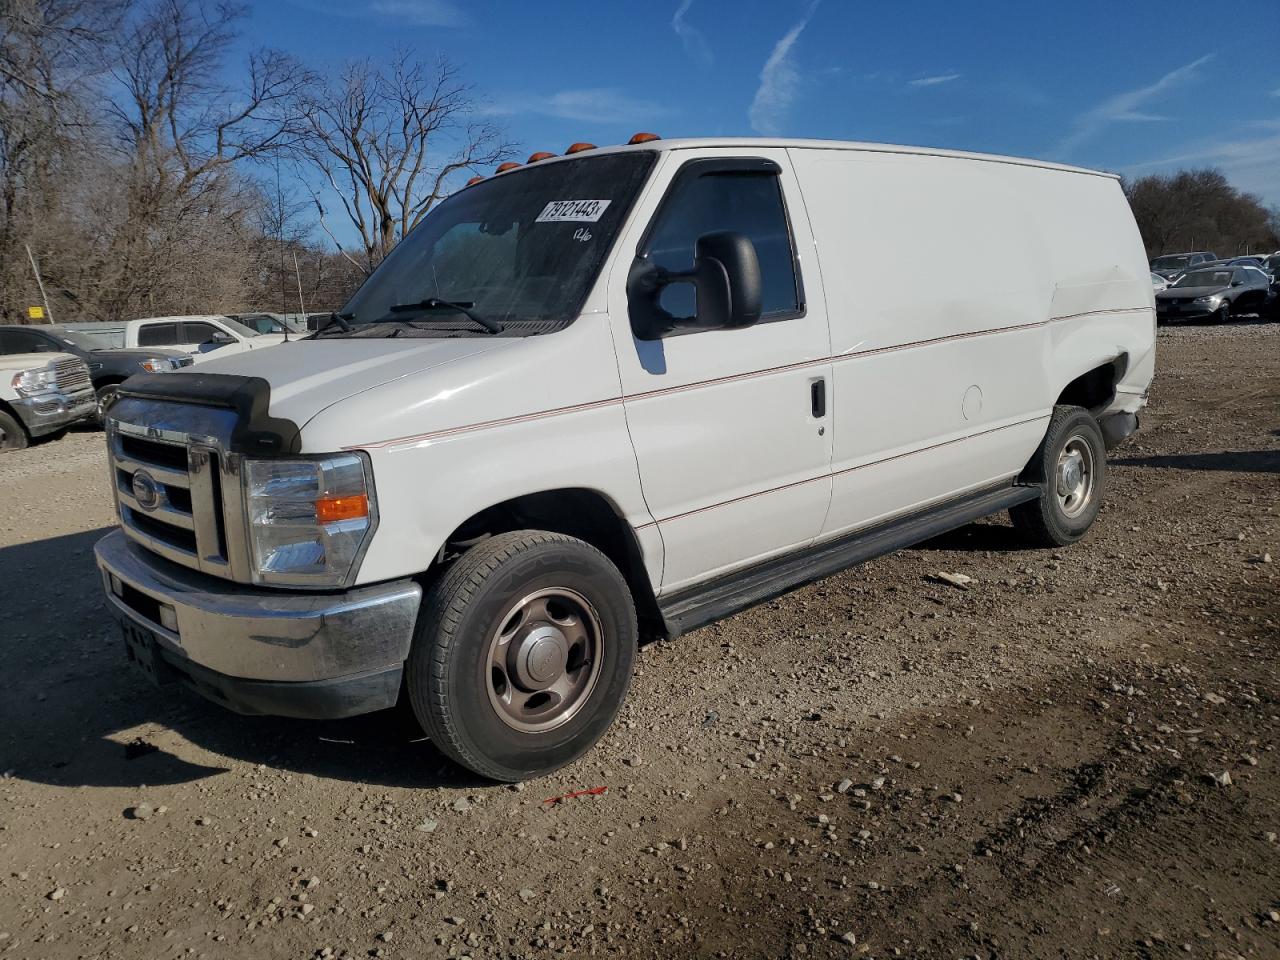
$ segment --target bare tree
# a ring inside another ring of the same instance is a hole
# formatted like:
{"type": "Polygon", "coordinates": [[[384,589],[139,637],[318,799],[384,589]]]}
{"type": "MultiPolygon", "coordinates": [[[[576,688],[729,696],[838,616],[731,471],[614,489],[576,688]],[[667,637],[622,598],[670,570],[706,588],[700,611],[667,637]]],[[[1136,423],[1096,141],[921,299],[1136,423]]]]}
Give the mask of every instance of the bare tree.
{"type": "Polygon", "coordinates": [[[251,52],[241,88],[228,88],[222,81],[225,63],[243,7],[225,0],[142,0],[124,33],[121,61],[113,73],[120,91],[108,104],[116,128],[126,186],[127,226],[119,231],[101,277],[98,301],[105,314],[116,317],[177,287],[176,276],[191,269],[179,262],[201,238],[228,238],[243,230],[246,215],[261,195],[247,187],[236,168],[246,162],[268,158],[293,143],[299,120],[292,110],[311,75],[297,61],[276,50],[251,52]]]}
{"type": "Polygon", "coordinates": [[[1267,210],[1255,196],[1241,192],[1230,184],[1222,173],[1214,169],[1183,170],[1171,175],[1152,175],[1125,183],[1125,189],[1150,258],[1165,253],[1192,250],[1213,250],[1222,256],[1273,248],[1280,242],[1267,210]]]}
{"type": "Polygon", "coordinates": [[[346,65],[336,81],[307,93],[300,102],[304,134],[302,156],[320,173],[324,183],[337,195],[348,220],[359,234],[364,249],[359,259],[346,253],[327,221],[319,197],[315,198],[323,228],[353,264],[369,273],[404,235],[448,192],[452,176],[510,157],[513,149],[496,126],[480,118],[468,87],[453,64],[443,56],[430,67],[401,50],[385,68],[368,59],[346,65]]]}
{"type": "Polygon", "coordinates": [[[34,245],[42,259],[40,228],[58,219],[60,201],[81,153],[76,145],[95,129],[90,105],[94,79],[111,57],[112,39],[128,0],[4,0],[0,14],[0,316],[18,315],[23,303],[34,303],[34,282],[26,263],[24,245],[34,245]]]}

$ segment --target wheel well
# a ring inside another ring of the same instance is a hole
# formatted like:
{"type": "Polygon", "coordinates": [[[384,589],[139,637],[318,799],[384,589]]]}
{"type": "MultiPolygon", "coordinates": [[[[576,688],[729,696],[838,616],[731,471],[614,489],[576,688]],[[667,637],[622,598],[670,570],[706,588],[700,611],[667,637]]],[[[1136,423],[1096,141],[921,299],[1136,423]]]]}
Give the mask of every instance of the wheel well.
{"type": "Polygon", "coordinates": [[[1115,397],[1115,386],[1123,375],[1127,362],[1126,357],[1121,356],[1084,373],[1070,382],[1058,397],[1056,404],[1079,406],[1096,413],[1108,405],[1115,397]]]}
{"type": "Polygon", "coordinates": [[[446,540],[433,567],[433,571],[449,563],[469,547],[485,538],[514,530],[535,529],[564,534],[587,542],[599,550],[617,566],[631,590],[643,633],[662,633],[662,618],[634,531],[605,497],[596,491],[580,488],[566,488],[525,495],[488,507],[464,521],[446,540]]]}

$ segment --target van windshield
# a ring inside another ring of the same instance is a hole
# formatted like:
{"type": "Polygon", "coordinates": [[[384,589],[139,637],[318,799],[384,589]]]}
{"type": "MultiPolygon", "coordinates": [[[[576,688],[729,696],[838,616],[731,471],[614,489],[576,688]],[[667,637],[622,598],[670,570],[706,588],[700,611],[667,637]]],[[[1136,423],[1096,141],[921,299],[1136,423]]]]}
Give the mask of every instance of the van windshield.
{"type": "Polygon", "coordinates": [[[490,336],[474,316],[502,327],[501,336],[524,336],[555,331],[575,319],[656,156],[653,151],[631,151],[534,165],[482,181],[444,200],[394,248],[340,312],[350,331],[329,324],[320,336],[490,336]]]}

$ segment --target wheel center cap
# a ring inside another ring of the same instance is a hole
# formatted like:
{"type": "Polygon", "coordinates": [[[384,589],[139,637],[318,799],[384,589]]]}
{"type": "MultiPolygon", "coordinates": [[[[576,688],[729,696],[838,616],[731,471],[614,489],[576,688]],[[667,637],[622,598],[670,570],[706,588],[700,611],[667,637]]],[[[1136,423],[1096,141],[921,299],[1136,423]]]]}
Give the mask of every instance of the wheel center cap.
{"type": "Polygon", "coordinates": [[[567,664],[568,644],[562,632],[553,626],[542,625],[529,632],[520,642],[516,652],[515,672],[521,684],[529,689],[540,689],[549,686],[563,674],[567,664]]]}
{"type": "Polygon", "coordinates": [[[1059,485],[1059,493],[1064,496],[1071,494],[1081,486],[1083,479],[1083,469],[1081,459],[1077,456],[1072,456],[1062,463],[1060,468],[1059,485]]]}

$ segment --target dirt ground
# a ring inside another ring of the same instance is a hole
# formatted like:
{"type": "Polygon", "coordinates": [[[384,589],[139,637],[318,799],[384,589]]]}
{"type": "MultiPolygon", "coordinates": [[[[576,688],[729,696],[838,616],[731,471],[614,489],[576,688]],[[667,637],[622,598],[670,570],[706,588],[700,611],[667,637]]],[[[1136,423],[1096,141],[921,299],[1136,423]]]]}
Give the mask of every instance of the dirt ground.
{"type": "Polygon", "coordinates": [[[1000,517],[834,577],[676,641],[646,645],[620,724],[589,756],[556,776],[515,789],[472,781],[390,715],[327,724],[235,716],[171,687],[159,692],[131,673],[101,599],[90,546],[112,524],[101,435],[86,431],[0,458],[0,641],[6,682],[0,708],[0,950],[2,958],[718,956],[729,957],[1280,957],[1280,402],[1280,323],[1163,330],[1152,404],[1139,436],[1112,453],[1104,513],[1086,541],[1060,552],[1021,549],[1000,517]],[[966,590],[931,580],[939,571],[974,577],[966,590]],[[607,791],[550,804],[546,799],[598,786],[607,791]]]}

